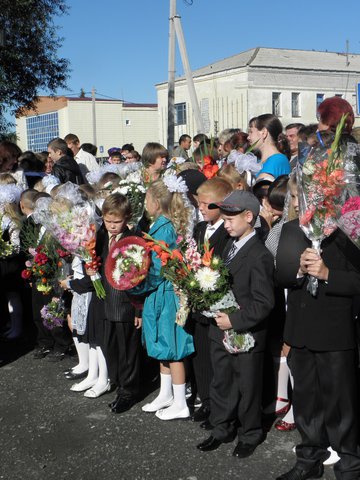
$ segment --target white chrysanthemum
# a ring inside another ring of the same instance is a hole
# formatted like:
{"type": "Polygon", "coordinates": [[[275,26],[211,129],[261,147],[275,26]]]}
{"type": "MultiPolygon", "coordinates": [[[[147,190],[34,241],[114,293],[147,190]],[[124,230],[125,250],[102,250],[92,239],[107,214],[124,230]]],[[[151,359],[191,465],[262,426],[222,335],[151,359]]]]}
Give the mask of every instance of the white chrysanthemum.
{"type": "Polygon", "coordinates": [[[133,245],[129,251],[127,253],[127,257],[131,259],[136,266],[141,266],[143,261],[144,253],[144,251],[142,247],[138,245],[133,245]]]}
{"type": "Polygon", "coordinates": [[[113,280],[118,284],[123,273],[122,265],[123,263],[123,257],[122,259],[121,257],[117,259],[115,263],[115,268],[113,269],[112,276],[113,280]]]}
{"type": "Polygon", "coordinates": [[[215,271],[208,267],[204,267],[196,272],[195,277],[199,284],[202,290],[207,291],[212,291],[216,290],[216,284],[220,276],[219,272],[215,271]]]}

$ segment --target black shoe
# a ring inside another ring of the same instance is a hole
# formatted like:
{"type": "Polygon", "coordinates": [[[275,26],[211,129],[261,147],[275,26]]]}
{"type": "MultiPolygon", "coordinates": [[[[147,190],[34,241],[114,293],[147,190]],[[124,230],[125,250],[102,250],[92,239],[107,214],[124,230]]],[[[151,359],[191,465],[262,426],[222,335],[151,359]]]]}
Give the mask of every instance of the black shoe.
{"type": "Polygon", "coordinates": [[[314,479],[321,478],[324,472],[323,464],[314,466],[311,470],[304,470],[298,466],[296,466],[288,472],[283,474],[279,476],[276,480],[299,480],[314,479]]]}
{"type": "Polygon", "coordinates": [[[57,351],[56,351],[48,354],[47,359],[50,362],[55,362],[62,361],[65,357],[65,353],[57,351]]]}
{"type": "Polygon", "coordinates": [[[137,403],[137,400],[133,397],[123,397],[121,395],[111,409],[113,413],[118,413],[116,414],[122,413],[132,408],[133,405],[137,403]]]}
{"type": "Polygon", "coordinates": [[[223,440],[219,440],[214,437],[212,435],[209,437],[203,442],[197,445],[197,448],[202,451],[211,451],[215,450],[223,443],[228,443],[233,441],[234,437],[233,435],[223,440]]]}
{"type": "Polygon", "coordinates": [[[88,373],[88,370],[85,371],[80,373],[74,373],[71,371],[65,373],[65,378],[71,380],[73,380],[82,379],[86,377],[88,373]]]}
{"type": "Polygon", "coordinates": [[[257,444],[253,445],[249,444],[246,444],[240,441],[235,448],[232,455],[239,458],[246,458],[252,455],[257,447],[259,445],[257,444]]]}
{"type": "Polygon", "coordinates": [[[41,359],[45,357],[49,354],[50,354],[51,350],[49,348],[45,347],[40,347],[36,349],[33,355],[33,358],[36,359],[41,359]]]}
{"type": "Polygon", "coordinates": [[[119,400],[121,396],[121,394],[118,394],[114,400],[108,404],[109,408],[111,408],[112,409],[116,404],[119,400]]]}
{"type": "Polygon", "coordinates": [[[208,419],[207,420],[203,422],[200,424],[200,428],[201,428],[208,431],[211,430],[213,430],[214,427],[213,427],[208,419]]]}
{"type": "Polygon", "coordinates": [[[208,419],[210,414],[210,410],[209,406],[203,405],[199,408],[199,409],[195,411],[191,417],[191,420],[195,422],[202,422],[208,419]]]}

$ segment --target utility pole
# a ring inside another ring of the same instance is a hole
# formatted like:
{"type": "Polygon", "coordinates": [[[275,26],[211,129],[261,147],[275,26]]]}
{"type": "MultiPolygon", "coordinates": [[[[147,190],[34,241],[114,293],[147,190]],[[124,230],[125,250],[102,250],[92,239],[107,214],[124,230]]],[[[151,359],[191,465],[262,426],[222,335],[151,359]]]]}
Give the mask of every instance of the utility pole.
{"type": "Polygon", "coordinates": [[[174,143],[175,108],[174,104],[175,90],[175,40],[177,39],[188,88],[191,103],[194,113],[197,133],[203,133],[204,131],[202,119],[196,93],[191,71],[188,59],[181,22],[181,17],[176,14],[176,0],[170,0],[169,38],[168,75],[168,131],[167,146],[170,153],[173,149],[174,143]]]}
{"type": "Polygon", "coordinates": [[[93,87],[91,92],[92,96],[92,117],[93,135],[93,143],[96,147],[97,144],[96,131],[96,103],[95,94],[96,92],[95,87],[93,87]]]}
{"type": "Polygon", "coordinates": [[[174,22],[174,18],[176,14],[176,0],[170,0],[170,7],[169,30],[169,45],[168,68],[168,113],[167,136],[167,148],[170,153],[170,155],[174,148],[174,138],[175,116],[175,108],[174,104],[175,90],[175,51],[176,43],[174,22]]]}

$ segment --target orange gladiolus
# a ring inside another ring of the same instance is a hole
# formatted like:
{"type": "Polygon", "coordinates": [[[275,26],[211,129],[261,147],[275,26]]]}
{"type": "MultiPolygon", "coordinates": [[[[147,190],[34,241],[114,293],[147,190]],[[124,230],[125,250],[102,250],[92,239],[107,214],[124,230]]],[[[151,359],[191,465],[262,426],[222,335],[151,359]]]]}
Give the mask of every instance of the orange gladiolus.
{"type": "Polygon", "coordinates": [[[177,260],[183,261],[183,257],[180,251],[176,249],[174,249],[171,254],[171,259],[179,259],[177,260]]]}
{"type": "Polygon", "coordinates": [[[210,266],[213,252],[214,248],[213,248],[209,251],[210,250],[206,250],[202,258],[202,262],[204,266],[210,266]]]}
{"type": "Polygon", "coordinates": [[[47,283],[47,280],[44,276],[41,280],[42,283],[45,284],[47,283]]]}

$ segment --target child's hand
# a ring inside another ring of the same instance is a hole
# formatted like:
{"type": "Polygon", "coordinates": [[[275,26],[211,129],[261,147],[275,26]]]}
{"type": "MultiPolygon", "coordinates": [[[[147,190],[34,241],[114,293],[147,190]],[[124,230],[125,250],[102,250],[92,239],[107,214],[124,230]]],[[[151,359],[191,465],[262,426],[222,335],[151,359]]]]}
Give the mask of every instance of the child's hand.
{"type": "Polygon", "coordinates": [[[233,328],[231,323],[228,315],[222,312],[218,312],[216,317],[215,318],[217,325],[221,330],[225,330],[233,328]]]}
{"type": "Polygon", "coordinates": [[[60,286],[63,290],[67,290],[68,289],[67,284],[67,279],[62,279],[64,280],[59,280],[59,284],[60,286]]]}
{"type": "Polygon", "coordinates": [[[134,326],[135,324],[136,329],[140,329],[142,325],[142,318],[140,317],[135,317],[134,322],[134,326]]]}
{"type": "Polygon", "coordinates": [[[96,270],[89,268],[87,269],[86,270],[86,274],[91,277],[91,276],[96,275],[97,271],[98,270],[96,270]]]}

